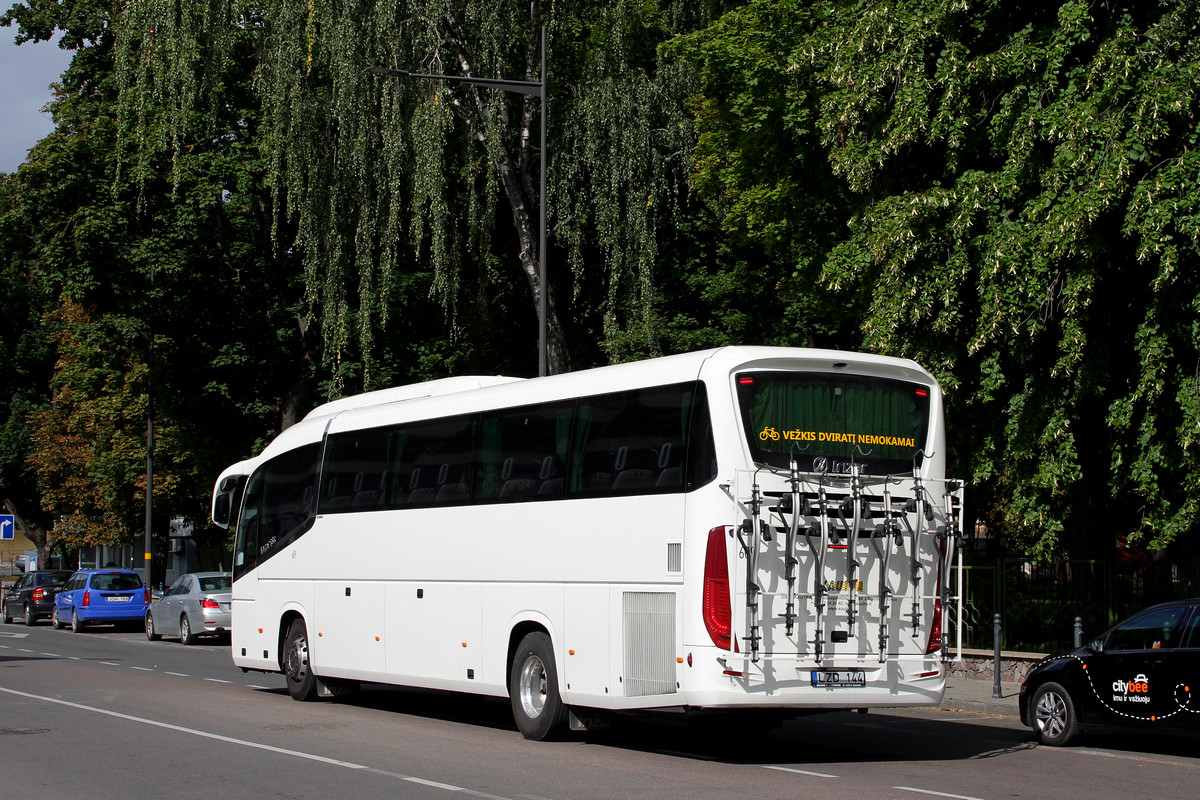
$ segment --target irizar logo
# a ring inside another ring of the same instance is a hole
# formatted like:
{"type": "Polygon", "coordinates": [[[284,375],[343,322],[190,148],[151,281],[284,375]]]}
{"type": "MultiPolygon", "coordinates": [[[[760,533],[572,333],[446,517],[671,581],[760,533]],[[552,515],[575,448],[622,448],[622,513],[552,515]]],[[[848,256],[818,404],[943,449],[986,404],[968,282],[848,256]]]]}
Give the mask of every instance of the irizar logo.
{"type": "Polygon", "coordinates": [[[1116,680],[1112,685],[1114,702],[1138,703],[1150,703],[1148,679],[1144,674],[1139,674],[1132,681],[1116,680]]]}

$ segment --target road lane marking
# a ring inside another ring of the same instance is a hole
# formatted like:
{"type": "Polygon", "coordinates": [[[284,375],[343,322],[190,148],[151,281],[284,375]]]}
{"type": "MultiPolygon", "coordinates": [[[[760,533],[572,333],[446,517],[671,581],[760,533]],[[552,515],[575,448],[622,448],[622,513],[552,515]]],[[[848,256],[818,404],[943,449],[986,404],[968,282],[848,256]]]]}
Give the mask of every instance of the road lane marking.
{"type": "Polygon", "coordinates": [[[957,800],[982,800],[979,798],[947,793],[918,788],[901,786],[891,787],[898,790],[918,793],[957,800]]]}
{"type": "Polygon", "coordinates": [[[192,677],[188,674],[180,673],[168,671],[164,674],[181,677],[192,677]]]}
{"type": "Polygon", "coordinates": [[[149,668],[137,666],[132,666],[131,669],[142,671],[156,671],[152,668],[149,668]]]}
{"type": "Polygon", "coordinates": [[[805,775],[809,776],[829,778],[837,778],[841,776],[824,773],[793,768],[769,765],[764,765],[764,768],[774,770],[805,775]]]}
{"type": "Polygon", "coordinates": [[[233,682],[227,680],[218,679],[210,678],[204,678],[205,681],[213,682],[218,683],[225,684],[229,684],[233,682]]]}
{"type": "Polygon", "coordinates": [[[56,698],[29,693],[0,686],[0,692],[98,714],[221,742],[303,759],[327,765],[375,774],[425,786],[461,793],[486,800],[512,800],[506,797],[372,767],[343,760],[266,744],[173,724],[56,698]]]}

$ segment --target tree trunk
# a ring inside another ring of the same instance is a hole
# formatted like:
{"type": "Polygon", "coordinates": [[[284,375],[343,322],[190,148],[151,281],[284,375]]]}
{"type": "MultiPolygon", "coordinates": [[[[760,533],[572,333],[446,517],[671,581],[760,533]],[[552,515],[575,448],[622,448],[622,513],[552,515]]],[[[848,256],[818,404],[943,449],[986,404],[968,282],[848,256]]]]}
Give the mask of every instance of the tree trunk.
{"type": "MultiPolygon", "coordinates": [[[[537,214],[538,204],[546,201],[537,190],[540,171],[547,168],[546,154],[533,147],[531,132],[536,102],[547,103],[546,96],[537,101],[532,95],[523,95],[520,104],[521,113],[516,135],[509,132],[511,124],[506,105],[500,123],[504,129],[499,136],[489,135],[494,132],[495,123],[488,111],[481,92],[490,90],[467,84],[470,106],[456,98],[451,101],[453,110],[473,131],[475,138],[494,164],[512,215],[518,238],[518,257],[528,283],[536,315],[540,315],[542,284],[538,249],[539,237],[537,214]]],[[[569,355],[553,291],[548,291],[546,306],[546,374],[555,374],[570,371],[569,355]]],[[[445,41],[453,50],[463,78],[476,78],[471,54],[467,50],[467,40],[455,19],[445,20],[445,41]]],[[[531,39],[527,54],[526,79],[534,83],[540,72],[540,39],[541,21],[539,4],[534,1],[531,5],[531,39]]]]}

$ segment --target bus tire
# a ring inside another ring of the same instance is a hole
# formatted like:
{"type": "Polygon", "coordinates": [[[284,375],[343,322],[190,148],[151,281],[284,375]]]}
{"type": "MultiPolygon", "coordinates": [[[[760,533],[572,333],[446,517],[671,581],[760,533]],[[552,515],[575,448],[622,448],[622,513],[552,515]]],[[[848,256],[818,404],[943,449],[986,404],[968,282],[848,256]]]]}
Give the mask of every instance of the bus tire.
{"type": "Polygon", "coordinates": [[[553,650],[549,637],[544,632],[533,632],[523,638],[514,654],[510,676],[510,701],[516,725],[525,738],[540,741],[559,739],[566,733],[568,722],[568,709],[561,699],[553,650]]]}
{"type": "Polygon", "coordinates": [[[317,698],[317,680],[312,670],[306,627],[303,619],[295,619],[290,626],[285,641],[282,664],[288,691],[293,699],[299,701],[311,701],[317,698]]]}
{"type": "Polygon", "coordinates": [[[1079,724],[1073,701],[1068,691],[1058,683],[1048,681],[1035,691],[1030,704],[1031,726],[1041,744],[1051,746],[1063,746],[1069,744],[1079,734],[1079,724]]]}

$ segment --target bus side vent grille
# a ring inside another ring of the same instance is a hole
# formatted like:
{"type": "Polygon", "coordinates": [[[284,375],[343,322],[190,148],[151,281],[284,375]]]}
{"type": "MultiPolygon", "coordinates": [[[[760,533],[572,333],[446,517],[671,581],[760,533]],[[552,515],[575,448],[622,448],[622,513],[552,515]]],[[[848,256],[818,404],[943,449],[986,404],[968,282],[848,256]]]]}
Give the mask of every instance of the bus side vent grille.
{"type": "Polygon", "coordinates": [[[670,573],[682,573],[682,543],[667,543],[667,571],[670,573]]]}
{"type": "Polygon", "coordinates": [[[624,660],[624,696],[633,697],[677,693],[675,656],[676,644],[676,597],[673,593],[625,592],[623,596],[624,660]]]}

